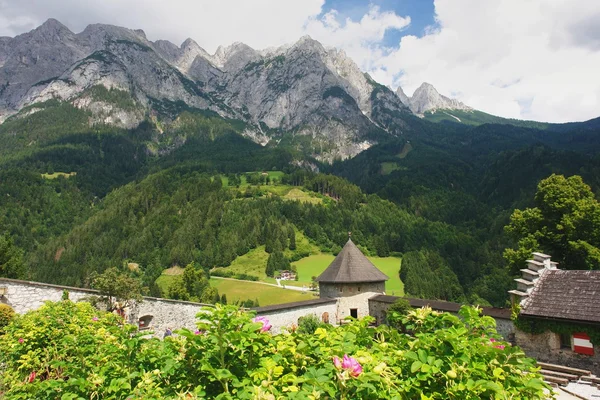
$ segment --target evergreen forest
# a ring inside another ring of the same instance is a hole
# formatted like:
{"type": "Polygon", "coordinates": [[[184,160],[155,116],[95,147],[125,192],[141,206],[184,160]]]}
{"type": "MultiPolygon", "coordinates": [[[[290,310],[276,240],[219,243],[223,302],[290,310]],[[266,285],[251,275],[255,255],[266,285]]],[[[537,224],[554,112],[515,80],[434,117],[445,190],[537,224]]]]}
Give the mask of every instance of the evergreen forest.
{"type": "Polygon", "coordinates": [[[32,114],[12,117],[0,126],[0,276],[91,288],[95,277],[112,267],[141,281],[145,294],[211,301],[222,300],[206,283],[213,267],[228,268],[236,259],[263,245],[270,258],[263,268],[269,276],[308,255],[305,247],[296,246],[296,237],[304,237],[319,251],[337,254],[352,231],[352,240],[368,255],[384,257],[392,255],[402,258],[400,277],[409,296],[505,307],[518,265],[531,250],[546,251],[564,263],[564,268],[599,269],[600,215],[596,195],[600,187],[599,129],[596,124],[541,125],[532,127],[503,124],[463,125],[446,121],[432,122],[409,116],[412,129],[404,135],[388,138],[352,159],[323,164],[305,154],[292,140],[282,140],[280,145],[261,146],[242,136],[245,124],[194,109],[177,109],[178,117],[161,127],[150,119],[132,131],[87,123],[86,111],[52,100],[32,114]],[[188,267],[188,282],[166,292],[156,285],[157,277],[172,266],[188,267]],[[559,238],[547,234],[549,228],[564,223],[567,214],[571,229],[559,238]],[[289,193],[301,193],[306,199],[294,199],[289,193]]]}

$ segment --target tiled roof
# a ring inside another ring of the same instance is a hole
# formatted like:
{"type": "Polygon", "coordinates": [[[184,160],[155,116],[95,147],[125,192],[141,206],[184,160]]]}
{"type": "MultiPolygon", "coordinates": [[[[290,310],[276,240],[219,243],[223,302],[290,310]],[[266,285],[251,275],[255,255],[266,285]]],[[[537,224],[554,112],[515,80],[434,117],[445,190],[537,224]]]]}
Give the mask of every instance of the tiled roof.
{"type": "Polygon", "coordinates": [[[526,316],[564,319],[576,321],[600,323],[600,271],[566,270],[546,270],[539,279],[530,293],[529,297],[521,309],[521,314],[526,316]]]}
{"type": "Polygon", "coordinates": [[[390,278],[383,273],[372,264],[356,246],[350,239],[346,244],[326,270],[316,279],[318,282],[335,283],[383,282],[390,278]]]}
{"type": "MultiPolygon", "coordinates": [[[[386,303],[393,303],[398,299],[402,298],[408,301],[411,307],[418,308],[428,306],[437,311],[457,313],[463,304],[456,303],[437,300],[432,300],[412,298],[405,298],[396,296],[382,295],[377,295],[370,298],[369,301],[376,301],[386,303]]],[[[511,310],[507,308],[486,307],[482,307],[482,315],[503,319],[511,319],[511,310]]]]}

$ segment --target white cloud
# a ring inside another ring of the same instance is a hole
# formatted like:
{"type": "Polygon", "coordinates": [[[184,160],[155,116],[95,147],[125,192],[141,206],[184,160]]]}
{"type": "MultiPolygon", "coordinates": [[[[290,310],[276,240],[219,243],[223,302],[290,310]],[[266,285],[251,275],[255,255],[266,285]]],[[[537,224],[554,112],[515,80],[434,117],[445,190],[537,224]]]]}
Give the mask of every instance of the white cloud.
{"type": "Polygon", "coordinates": [[[402,29],[410,25],[410,17],[401,17],[392,12],[383,12],[376,6],[371,6],[368,12],[358,21],[347,19],[339,22],[337,10],[330,11],[320,18],[313,18],[305,25],[305,32],[326,45],[344,49],[347,54],[364,69],[371,72],[380,67],[376,62],[388,51],[380,46],[386,32],[391,29],[402,29]]]}
{"type": "Polygon", "coordinates": [[[600,80],[597,75],[600,68],[600,30],[594,22],[600,14],[600,2],[581,0],[513,0],[493,1],[471,0],[435,0],[435,6],[439,28],[423,37],[406,36],[402,38],[398,49],[377,61],[387,68],[388,74],[384,77],[385,83],[400,84],[409,94],[424,81],[431,82],[441,93],[455,93],[464,103],[493,114],[509,117],[558,122],[590,119],[600,115],[600,80]]]}
{"type": "Polygon", "coordinates": [[[264,48],[296,41],[304,32],[303,28],[308,20],[320,14],[324,0],[255,0],[249,1],[227,0],[91,0],[0,0],[0,35],[12,36],[34,28],[50,17],[57,19],[74,31],[79,32],[91,23],[107,23],[135,29],[143,29],[151,40],[167,39],[179,44],[188,37],[192,37],[209,52],[214,52],[218,45],[241,41],[255,48],[264,48]]]}
{"type": "Polygon", "coordinates": [[[478,109],[500,116],[558,122],[593,118],[600,115],[600,30],[600,0],[435,0],[437,26],[427,28],[424,37],[406,36],[392,49],[381,44],[387,30],[402,29],[410,23],[410,18],[372,6],[360,20],[343,19],[334,9],[321,15],[325,0],[169,0],[0,0],[0,35],[13,35],[33,28],[49,17],[56,18],[78,33],[89,23],[107,23],[145,30],[150,40],[168,39],[178,44],[190,36],[211,53],[218,45],[240,41],[259,49],[294,42],[302,35],[309,34],[326,45],[342,48],[365,70],[382,83],[394,86],[400,85],[410,94],[424,81],[431,83],[443,94],[450,95],[478,109]]]}

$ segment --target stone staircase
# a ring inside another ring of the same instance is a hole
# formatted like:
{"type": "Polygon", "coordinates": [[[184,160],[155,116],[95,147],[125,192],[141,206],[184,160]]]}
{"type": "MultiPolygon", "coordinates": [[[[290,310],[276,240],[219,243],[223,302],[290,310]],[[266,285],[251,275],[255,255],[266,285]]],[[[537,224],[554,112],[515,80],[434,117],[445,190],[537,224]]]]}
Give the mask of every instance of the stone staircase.
{"type": "Polygon", "coordinates": [[[552,364],[540,362],[537,363],[541,368],[540,372],[546,382],[554,386],[556,385],[566,387],[570,382],[575,382],[579,384],[583,384],[600,389],[600,379],[591,373],[591,371],[552,364]]]}
{"type": "Polygon", "coordinates": [[[527,268],[521,269],[522,277],[514,280],[517,282],[517,289],[509,291],[509,292],[517,302],[515,303],[523,305],[524,301],[528,298],[536,283],[545,270],[550,269],[555,269],[558,263],[551,261],[551,256],[544,254],[535,252],[533,255],[533,259],[527,261],[527,268]]]}

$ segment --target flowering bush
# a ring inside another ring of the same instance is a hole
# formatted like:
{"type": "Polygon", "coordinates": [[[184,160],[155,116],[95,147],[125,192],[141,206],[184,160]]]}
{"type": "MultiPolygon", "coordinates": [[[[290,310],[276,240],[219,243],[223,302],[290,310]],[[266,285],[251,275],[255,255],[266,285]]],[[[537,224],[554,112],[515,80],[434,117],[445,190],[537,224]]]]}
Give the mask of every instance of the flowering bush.
{"type": "Polygon", "coordinates": [[[411,335],[386,326],[370,327],[371,318],[353,320],[340,327],[320,327],[312,334],[290,331],[276,336],[269,333],[270,324],[267,318],[257,317],[234,306],[220,306],[204,309],[198,314],[197,330],[182,329],[164,340],[146,339],[136,335],[115,316],[99,312],[88,305],[65,302],[49,303],[41,309],[13,321],[0,341],[0,363],[5,370],[0,372],[0,392],[4,391],[6,399],[46,398],[51,399],[100,398],[121,399],[364,399],[505,399],[512,398],[543,399],[545,385],[534,368],[534,361],[525,357],[521,350],[500,340],[495,331],[493,319],[479,316],[478,310],[466,307],[461,310],[461,317],[437,313],[427,308],[409,312],[401,323],[411,335]]]}
{"type": "Polygon", "coordinates": [[[3,332],[4,327],[10,323],[10,322],[14,317],[15,313],[13,309],[9,306],[4,304],[0,304],[0,336],[3,332]]]}
{"type": "Polygon", "coordinates": [[[261,332],[268,332],[271,328],[272,326],[269,321],[266,317],[259,316],[254,318],[253,317],[253,322],[261,323],[262,324],[261,329],[260,327],[261,332]]]}

